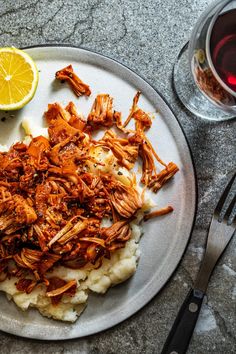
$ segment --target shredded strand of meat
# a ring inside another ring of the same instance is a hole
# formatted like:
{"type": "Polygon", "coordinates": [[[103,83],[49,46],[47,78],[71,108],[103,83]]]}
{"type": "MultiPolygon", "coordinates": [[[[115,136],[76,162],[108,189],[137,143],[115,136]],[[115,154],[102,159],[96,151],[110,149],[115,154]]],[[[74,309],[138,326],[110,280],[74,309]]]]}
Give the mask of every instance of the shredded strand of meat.
{"type": "Polygon", "coordinates": [[[102,126],[107,127],[111,127],[114,123],[114,122],[117,118],[118,112],[113,111],[113,98],[109,96],[111,95],[105,94],[98,94],[94,102],[91,110],[88,116],[88,124],[92,126],[94,128],[92,129],[97,129],[102,126]]]}
{"type": "Polygon", "coordinates": [[[169,206],[165,207],[164,207],[160,209],[149,213],[145,215],[144,216],[144,221],[146,221],[152,218],[164,215],[169,213],[173,211],[173,207],[169,206]]]}
{"type": "Polygon", "coordinates": [[[54,297],[62,294],[69,290],[71,288],[76,286],[77,285],[76,280],[72,280],[70,281],[63,286],[54,290],[48,291],[46,294],[46,296],[50,297],[54,297]]]}
{"type": "Polygon", "coordinates": [[[67,81],[76,95],[79,96],[85,95],[86,96],[90,96],[91,92],[91,91],[88,85],[83,82],[74,72],[72,65],[70,65],[56,72],[56,79],[63,81],[61,82],[67,81]]]}

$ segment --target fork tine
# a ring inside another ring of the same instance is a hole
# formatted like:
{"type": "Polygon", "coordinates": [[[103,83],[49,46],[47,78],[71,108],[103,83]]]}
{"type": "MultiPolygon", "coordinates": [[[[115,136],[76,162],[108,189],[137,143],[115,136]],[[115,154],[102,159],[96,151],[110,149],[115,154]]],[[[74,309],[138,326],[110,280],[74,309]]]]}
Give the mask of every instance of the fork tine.
{"type": "Polygon", "coordinates": [[[221,211],[226,199],[231,188],[233,184],[235,179],[236,173],[234,173],[234,174],[230,181],[226,187],[222,195],[221,196],[219,201],[215,209],[215,213],[220,214],[221,211]]]}
{"type": "Polygon", "coordinates": [[[225,214],[224,218],[228,220],[229,219],[232,212],[234,208],[236,200],[236,193],[228,208],[227,209],[227,210],[225,214]]]}

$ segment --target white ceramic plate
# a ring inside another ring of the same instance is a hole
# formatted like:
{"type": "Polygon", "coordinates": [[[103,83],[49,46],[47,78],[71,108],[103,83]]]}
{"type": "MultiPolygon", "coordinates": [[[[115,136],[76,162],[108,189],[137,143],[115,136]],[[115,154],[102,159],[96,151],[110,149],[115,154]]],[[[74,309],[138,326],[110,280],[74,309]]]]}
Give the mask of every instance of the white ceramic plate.
{"type": "Polygon", "coordinates": [[[157,294],[167,281],[177,266],[183,254],[189,238],[194,219],[196,202],[196,184],[193,165],[189,149],[183,133],[175,117],[161,96],[145,81],[132,71],[113,60],[98,54],[82,49],[68,47],[46,46],[25,49],[36,61],[40,74],[39,85],[34,99],[24,108],[18,112],[1,113],[0,118],[7,117],[5,122],[0,121],[0,143],[9,145],[21,137],[23,133],[20,124],[22,118],[27,116],[38,125],[42,125],[42,117],[48,103],[58,101],[66,105],[69,100],[73,100],[81,111],[87,114],[97,93],[110,93],[114,98],[115,109],[121,111],[124,119],[127,115],[131,106],[133,97],[137,90],[143,92],[139,104],[145,111],[155,113],[155,118],[148,136],[161,157],[165,162],[174,161],[180,168],[180,172],[154,197],[159,207],[169,204],[173,206],[175,210],[172,214],[154,219],[144,224],[144,235],[141,241],[141,256],[136,273],[131,279],[120,285],[110,289],[106,295],[90,295],[87,308],[75,324],[71,324],[55,321],[43,317],[34,309],[22,313],[13,303],[8,301],[4,294],[0,294],[0,329],[13,334],[31,338],[60,340],[90,335],[115,325],[126,319],[140,309],[157,294]],[[90,84],[93,93],[90,98],[76,98],[67,85],[54,80],[55,72],[71,63],[76,73],[86,82],[90,84]],[[13,113],[15,117],[9,117],[13,113]]]}

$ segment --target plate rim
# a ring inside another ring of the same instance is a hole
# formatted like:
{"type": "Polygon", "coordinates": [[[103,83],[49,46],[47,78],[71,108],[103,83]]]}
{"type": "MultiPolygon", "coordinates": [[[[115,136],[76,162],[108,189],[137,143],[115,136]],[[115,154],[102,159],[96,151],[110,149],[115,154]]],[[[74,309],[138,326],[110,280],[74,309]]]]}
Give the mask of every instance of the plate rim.
{"type": "Polygon", "coordinates": [[[164,288],[170,281],[174,275],[178,268],[184,256],[190,241],[195,224],[198,208],[198,188],[196,168],[194,161],[193,155],[188,139],[184,130],[179,120],[167,100],[159,90],[145,78],[127,65],[107,55],[102,54],[95,50],[86,48],[82,46],[78,46],[69,44],[51,43],[45,43],[43,44],[39,44],[27,46],[19,47],[23,50],[42,48],[69,48],[81,50],[85,52],[95,54],[101,57],[103,57],[123,67],[130,72],[140,78],[155,91],[156,94],[163,100],[165,104],[171,112],[176,121],[185,140],[189,155],[193,172],[195,199],[193,214],[193,218],[188,238],[187,239],[185,247],[179,260],[175,267],[159,290],[155,293],[143,303],[143,305],[127,316],[114,323],[107,323],[107,326],[101,329],[95,330],[90,334],[82,335],[75,335],[71,337],[65,338],[47,338],[42,339],[42,337],[28,334],[28,336],[25,332],[22,334],[18,334],[12,327],[12,330],[0,328],[3,332],[23,338],[27,338],[35,340],[46,341],[62,341],[62,340],[66,341],[78,338],[85,338],[105,331],[118,325],[127,320],[133,316],[142,309],[156,297],[164,288]]]}

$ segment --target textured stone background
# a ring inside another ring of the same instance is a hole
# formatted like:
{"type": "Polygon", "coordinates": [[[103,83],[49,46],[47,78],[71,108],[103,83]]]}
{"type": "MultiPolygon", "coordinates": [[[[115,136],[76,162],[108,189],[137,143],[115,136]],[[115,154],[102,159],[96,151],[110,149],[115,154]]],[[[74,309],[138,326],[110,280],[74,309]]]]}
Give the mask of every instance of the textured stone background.
{"type": "MultiPolygon", "coordinates": [[[[17,47],[47,43],[67,43],[91,49],[119,60],[142,75],[162,93],[171,105],[185,131],[192,150],[197,172],[199,191],[199,198],[197,218],[191,241],[181,264],[165,288],[144,308],[131,318],[112,329],[86,339],[61,342],[42,342],[18,338],[0,332],[0,353],[54,353],[81,353],[85,354],[100,353],[126,353],[130,354],[147,353],[159,353],[177,312],[189,287],[196,275],[202,255],[207,229],[217,196],[235,167],[236,149],[236,122],[216,123],[208,123],[192,116],[180,106],[171,88],[171,73],[174,61],[181,47],[188,39],[193,25],[210,0],[144,0],[82,0],[78,1],[46,0],[31,1],[27,0],[0,0],[0,46],[13,45],[17,47]]],[[[224,354],[235,353],[236,341],[236,238],[234,238],[221,260],[210,282],[207,300],[203,307],[189,350],[188,354],[205,354],[209,353],[224,354]]]]}

